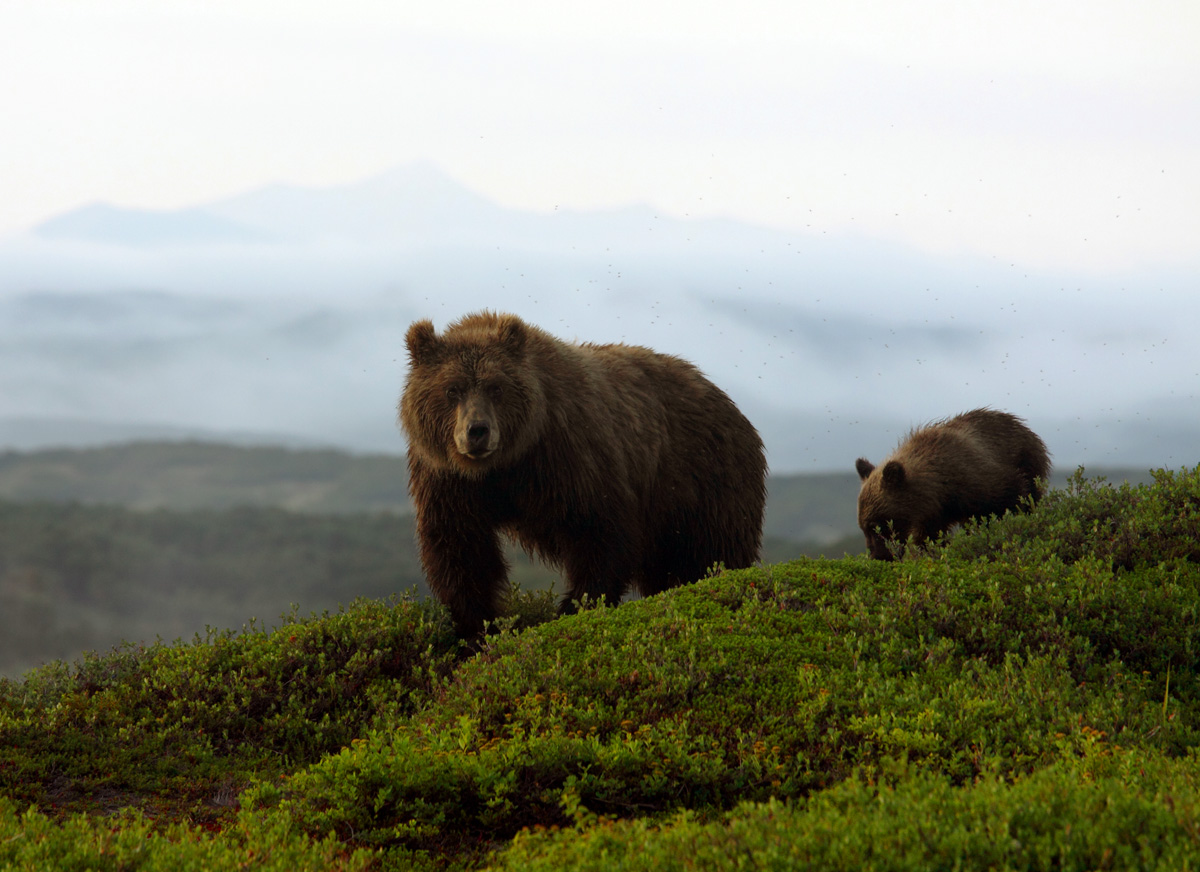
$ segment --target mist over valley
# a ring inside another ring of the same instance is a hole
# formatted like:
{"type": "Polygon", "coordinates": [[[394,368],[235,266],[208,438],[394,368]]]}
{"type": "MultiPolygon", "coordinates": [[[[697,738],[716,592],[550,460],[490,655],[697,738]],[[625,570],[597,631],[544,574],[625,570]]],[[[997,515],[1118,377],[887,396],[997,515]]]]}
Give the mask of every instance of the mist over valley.
{"type": "Polygon", "coordinates": [[[190,437],[345,448],[357,452],[403,452],[393,413],[405,372],[404,333],[413,319],[431,317],[437,327],[480,307],[513,312],[564,339],[641,344],[690,359],[735,399],[763,434],[774,473],[849,469],[857,455],[882,456],[913,425],[985,404],[1023,415],[1046,440],[1058,465],[1181,465],[1194,462],[1199,364],[1187,333],[1200,314],[1196,269],[1150,269],[1134,274],[1050,274],[988,259],[913,250],[863,237],[791,233],[724,220],[670,218],[643,207],[593,212],[529,212],[502,207],[468,191],[430,164],[414,164],[358,183],[319,190],[278,185],[174,212],[137,211],[96,204],[0,241],[0,446],[99,445],[130,438],[190,437]]]}

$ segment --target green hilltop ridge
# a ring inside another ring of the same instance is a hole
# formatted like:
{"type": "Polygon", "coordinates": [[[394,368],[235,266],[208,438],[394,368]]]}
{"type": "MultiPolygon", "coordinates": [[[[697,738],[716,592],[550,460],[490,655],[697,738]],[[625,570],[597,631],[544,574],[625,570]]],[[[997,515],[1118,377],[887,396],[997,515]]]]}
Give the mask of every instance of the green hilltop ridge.
{"type": "Polygon", "coordinates": [[[896,562],[805,558],[729,572],[647,599],[554,620],[546,592],[515,591],[500,630],[475,650],[455,641],[444,609],[428,599],[359,600],[339,611],[175,643],[133,646],[35,670],[21,680],[0,680],[0,868],[75,870],[417,870],[1052,869],[1190,869],[1200,851],[1200,467],[1154,474],[1150,484],[1111,486],[1078,473],[1031,512],[973,524],[928,551],[896,562]]]}

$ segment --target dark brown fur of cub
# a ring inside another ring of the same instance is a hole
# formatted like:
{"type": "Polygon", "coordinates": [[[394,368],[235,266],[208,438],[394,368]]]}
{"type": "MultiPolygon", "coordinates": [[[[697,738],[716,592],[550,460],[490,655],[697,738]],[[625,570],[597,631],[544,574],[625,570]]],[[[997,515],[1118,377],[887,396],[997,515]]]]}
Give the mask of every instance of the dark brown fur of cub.
{"type": "Polygon", "coordinates": [[[858,520],[872,557],[888,560],[894,555],[891,543],[904,543],[909,537],[922,543],[969,519],[997,515],[1020,508],[1024,497],[1039,498],[1050,470],[1050,459],[1045,444],[1018,416],[982,408],[915,429],[878,468],[862,457],[855,463],[862,482],[858,503],[858,520]]]}

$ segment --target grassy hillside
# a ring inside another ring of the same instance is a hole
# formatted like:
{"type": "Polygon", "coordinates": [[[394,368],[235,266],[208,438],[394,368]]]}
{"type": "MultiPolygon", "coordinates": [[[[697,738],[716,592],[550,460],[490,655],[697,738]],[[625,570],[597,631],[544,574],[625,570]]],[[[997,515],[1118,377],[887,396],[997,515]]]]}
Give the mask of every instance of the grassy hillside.
{"type": "Polygon", "coordinates": [[[522,629],[502,631],[476,652],[459,646],[440,607],[424,601],[358,601],[342,612],[294,621],[272,632],[218,633],[192,644],[147,646],[40,670],[19,682],[0,682],[0,865],[29,869],[713,869],[1176,869],[1194,866],[1200,843],[1200,468],[1157,477],[1151,486],[1096,487],[1077,478],[1029,515],[998,519],[904,562],[804,559],[720,575],[647,600],[550,621],[547,596],[526,593],[512,602],[522,629]]]}

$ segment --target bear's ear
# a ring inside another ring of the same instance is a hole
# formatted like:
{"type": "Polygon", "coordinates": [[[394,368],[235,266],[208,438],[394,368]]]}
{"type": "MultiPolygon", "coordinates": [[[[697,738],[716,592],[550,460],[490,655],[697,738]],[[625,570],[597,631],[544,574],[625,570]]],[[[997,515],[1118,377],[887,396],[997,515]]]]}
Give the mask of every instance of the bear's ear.
{"type": "Polygon", "coordinates": [[[860,458],[856,460],[855,467],[859,475],[861,480],[865,480],[874,471],[875,467],[872,463],[864,458],[860,458]]]}
{"type": "Polygon", "coordinates": [[[528,336],[528,332],[525,323],[519,318],[513,315],[504,315],[499,318],[498,329],[498,341],[512,357],[522,357],[528,336]]]}
{"type": "Polygon", "coordinates": [[[406,335],[406,344],[409,352],[411,365],[415,366],[428,362],[435,356],[439,343],[431,321],[426,319],[415,322],[411,325],[406,335]]]}
{"type": "Polygon", "coordinates": [[[885,488],[895,489],[902,488],[906,482],[906,473],[903,465],[898,461],[893,460],[888,462],[883,466],[882,473],[882,480],[885,488]]]}

